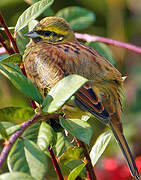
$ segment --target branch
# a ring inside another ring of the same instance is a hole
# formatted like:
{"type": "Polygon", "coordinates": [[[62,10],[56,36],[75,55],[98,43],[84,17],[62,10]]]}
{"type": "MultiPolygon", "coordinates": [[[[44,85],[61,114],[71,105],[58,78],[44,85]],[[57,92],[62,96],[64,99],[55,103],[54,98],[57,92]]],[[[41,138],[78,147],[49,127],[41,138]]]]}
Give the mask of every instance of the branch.
{"type": "Polygon", "coordinates": [[[79,39],[84,40],[88,42],[97,41],[102,42],[107,44],[112,45],[119,47],[128,49],[129,50],[133,51],[138,54],[141,54],[141,47],[136,46],[131,44],[118,41],[107,38],[101,37],[98,36],[85,34],[75,33],[76,38],[79,39]]]}
{"type": "Polygon", "coordinates": [[[1,13],[0,11],[0,20],[1,26],[5,29],[5,33],[6,33],[13,46],[14,50],[15,53],[19,53],[19,52],[16,42],[8,28],[1,13]]]}
{"type": "Polygon", "coordinates": [[[87,161],[86,168],[88,180],[96,180],[96,177],[94,172],[94,168],[93,168],[89,154],[89,153],[86,146],[84,142],[82,142],[79,140],[75,138],[76,144],[77,142],[78,147],[82,147],[84,151],[85,156],[87,161]]]}
{"type": "Polygon", "coordinates": [[[12,54],[14,53],[13,49],[7,47],[6,43],[5,45],[5,40],[3,39],[1,33],[0,36],[0,42],[10,56],[12,54]]]}
{"type": "Polygon", "coordinates": [[[63,176],[62,175],[61,170],[55,157],[53,150],[49,147],[48,150],[49,154],[50,154],[53,165],[56,172],[59,180],[64,180],[63,176]]]}
{"type": "Polygon", "coordinates": [[[20,137],[27,128],[37,121],[40,117],[40,110],[33,118],[23,123],[22,122],[21,128],[12,135],[9,139],[10,140],[7,140],[3,149],[0,155],[0,168],[2,167],[3,163],[7,157],[7,156],[16,140],[20,137]]]}

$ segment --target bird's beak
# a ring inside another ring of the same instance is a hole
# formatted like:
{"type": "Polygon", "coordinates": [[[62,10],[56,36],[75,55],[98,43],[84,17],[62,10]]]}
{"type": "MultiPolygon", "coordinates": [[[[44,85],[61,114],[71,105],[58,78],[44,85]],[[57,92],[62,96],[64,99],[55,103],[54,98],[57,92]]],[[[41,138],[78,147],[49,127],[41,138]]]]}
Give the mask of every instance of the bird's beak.
{"type": "Polygon", "coordinates": [[[33,30],[32,30],[30,31],[23,35],[33,38],[36,38],[40,36],[33,30]]]}

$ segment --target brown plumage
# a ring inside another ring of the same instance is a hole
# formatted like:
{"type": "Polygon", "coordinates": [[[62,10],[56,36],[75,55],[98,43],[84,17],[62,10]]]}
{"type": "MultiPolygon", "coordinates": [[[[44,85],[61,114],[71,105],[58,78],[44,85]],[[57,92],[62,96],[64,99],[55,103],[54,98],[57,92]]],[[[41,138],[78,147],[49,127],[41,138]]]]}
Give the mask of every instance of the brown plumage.
{"type": "MultiPolygon", "coordinates": [[[[70,74],[78,74],[88,79],[88,83],[83,86],[75,95],[75,101],[72,105],[75,107],[79,107],[78,111],[73,112],[73,116],[78,117],[79,112],[81,116],[84,112],[89,112],[100,120],[104,123],[109,125],[113,132],[115,137],[118,142],[125,157],[132,175],[137,179],[139,179],[139,175],[133,158],[130,150],[123,134],[122,124],[121,119],[121,115],[122,107],[121,96],[123,88],[123,81],[120,72],[114,67],[102,56],[98,52],[91,48],[81,43],[76,40],[73,32],[66,21],[62,18],[50,17],[46,17],[30,32],[26,35],[32,38],[26,49],[24,56],[24,64],[27,75],[30,80],[37,86],[41,93],[45,96],[54,85],[61,79],[66,76],[70,74]]],[[[71,117],[71,113],[69,108],[69,104],[66,104],[62,109],[66,115],[71,117]]]]}

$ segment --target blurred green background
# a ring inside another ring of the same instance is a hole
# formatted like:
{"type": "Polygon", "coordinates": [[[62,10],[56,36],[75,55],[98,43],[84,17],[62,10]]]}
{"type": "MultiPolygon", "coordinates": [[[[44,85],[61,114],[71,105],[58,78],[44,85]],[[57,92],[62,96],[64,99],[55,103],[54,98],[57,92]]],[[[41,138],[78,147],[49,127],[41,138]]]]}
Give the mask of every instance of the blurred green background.
{"type": "MultiPolygon", "coordinates": [[[[138,46],[141,46],[141,0],[81,0],[56,0],[51,8],[55,13],[59,10],[65,7],[72,6],[78,6],[86,8],[94,12],[96,19],[94,23],[86,29],[78,32],[84,33],[93,34],[106,37],[117,40],[126,42],[131,43],[138,46]]],[[[110,46],[116,61],[116,66],[123,76],[128,76],[125,82],[125,90],[126,100],[123,117],[123,123],[125,134],[135,156],[141,156],[141,56],[135,53],[121,48],[110,46]]],[[[30,106],[28,99],[16,89],[13,86],[4,76],[0,74],[0,108],[10,106],[30,106]]],[[[15,26],[16,22],[18,18],[22,13],[34,0],[3,0],[5,1],[0,0],[0,8],[8,26],[15,26]]],[[[117,158],[122,159],[121,153],[117,147],[118,145],[112,140],[106,151],[102,157],[111,156],[115,156],[115,152],[117,158]]],[[[100,127],[98,127],[98,128],[100,132],[100,127]]]]}

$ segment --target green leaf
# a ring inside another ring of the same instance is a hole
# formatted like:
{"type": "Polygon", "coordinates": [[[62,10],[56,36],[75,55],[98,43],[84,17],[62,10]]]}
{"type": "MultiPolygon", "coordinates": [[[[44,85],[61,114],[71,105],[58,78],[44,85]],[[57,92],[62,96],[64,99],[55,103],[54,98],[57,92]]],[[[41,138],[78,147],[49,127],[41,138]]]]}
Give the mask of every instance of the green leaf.
{"type": "Polygon", "coordinates": [[[55,16],[61,17],[67,20],[67,23],[68,21],[70,25],[73,30],[83,29],[87,27],[94,22],[95,18],[95,16],[93,12],[84,8],[78,7],[69,7],[62,9],[60,11],[59,10],[55,16]]]}
{"type": "Polygon", "coordinates": [[[53,10],[51,8],[47,8],[49,9],[45,10],[43,14],[45,15],[43,16],[53,16],[54,14],[53,10]]]}
{"type": "Polygon", "coordinates": [[[31,31],[38,23],[38,21],[37,20],[33,20],[29,22],[28,27],[28,31],[31,31]]]}
{"type": "Polygon", "coordinates": [[[92,148],[91,153],[90,151],[90,156],[93,166],[94,166],[103,153],[107,146],[110,141],[112,134],[109,132],[104,132],[103,134],[99,136],[95,144],[92,148]]]}
{"type": "Polygon", "coordinates": [[[0,117],[1,121],[6,121],[10,122],[21,123],[29,119],[35,114],[33,109],[29,107],[6,107],[1,109],[0,110],[0,117]]]}
{"type": "Polygon", "coordinates": [[[1,122],[0,123],[0,133],[2,137],[2,138],[6,139],[8,136],[7,132],[6,131],[6,130],[1,122]]]}
{"type": "Polygon", "coordinates": [[[54,132],[51,126],[45,122],[42,122],[41,126],[40,127],[38,135],[37,144],[39,146],[42,151],[46,151],[51,143],[52,143],[54,136],[54,132]]]}
{"type": "Polygon", "coordinates": [[[1,60],[0,59],[0,63],[2,63],[5,62],[3,63],[10,62],[18,64],[21,64],[22,62],[22,56],[21,55],[17,53],[18,54],[13,54],[8,57],[1,60]]]}
{"type": "Polygon", "coordinates": [[[16,37],[16,43],[18,47],[20,54],[23,55],[26,48],[27,43],[28,45],[29,40],[30,39],[26,37],[25,34],[26,33],[28,32],[28,27],[26,27],[21,30],[17,32],[16,37]]]}
{"type": "Polygon", "coordinates": [[[36,122],[36,123],[27,128],[24,132],[22,136],[27,139],[32,141],[36,143],[37,142],[38,134],[41,122],[36,122]]]}
{"type": "MultiPolygon", "coordinates": [[[[0,123],[4,128],[8,137],[9,136],[11,135],[21,127],[21,125],[16,125],[15,123],[7,122],[0,122],[0,123]]],[[[2,132],[0,129],[0,139],[4,139],[3,135],[2,137],[2,132]]]]}
{"type": "Polygon", "coordinates": [[[88,144],[89,144],[93,133],[91,126],[86,122],[82,120],[78,119],[63,119],[61,116],[60,119],[60,123],[62,127],[66,129],[66,130],[70,132],[70,134],[71,134],[76,137],[80,140],[88,144]]]}
{"type": "Polygon", "coordinates": [[[27,174],[19,172],[13,172],[11,173],[5,173],[0,175],[0,180],[9,180],[7,179],[12,180],[18,180],[16,179],[23,180],[34,180],[36,179],[27,174]]]}
{"type": "Polygon", "coordinates": [[[7,54],[1,54],[0,56],[0,60],[4,59],[5,58],[9,57],[9,55],[7,54]]]}
{"type": "Polygon", "coordinates": [[[74,169],[73,169],[69,175],[67,180],[75,180],[77,177],[81,172],[85,166],[87,164],[83,163],[81,164],[74,169]]]}
{"type": "Polygon", "coordinates": [[[38,90],[32,83],[31,81],[24,76],[21,72],[14,68],[13,69],[13,65],[7,64],[0,64],[0,72],[4,74],[13,84],[16,88],[29,97],[32,98],[32,99],[40,104],[41,103],[43,98],[42,97],[42,96],[38,90]]]}
{"type": "Polygon", "coordinates": [[[75,160],[83,160],[84,159],[84,155],[83,148],[81,148],[76,146],[74,147],[70,147],[63,153],[59,159],[59,162],[63,165],[65,166],[68,162],[75,160]]]}
{"type": "Polygon", "coordinates": [[[72,146],[72,145],[67,139],[65,135],[64,137],[64,134],[60,132],[57,132],[59,133],[55,133],[57,134],[56,137],[56,143],[53,148],[53,150],[57,157],[60,157],[68,148],[72,146]]]}
{"type": "Polygon", "coordinates": [[[8,163],[8,167],[10,172],[16,172],[14,171],[23,172],[29,174],[30,174],[30,168],[27,161],[25,151],[24,141],[21,139],[19,139],[14,145],[11,150],[8,156],[7,163],[8,163]]]}
{"type": "Polygon", "coordinates": [[[91,43],[87,43],[87,45],[95,49],[96,50],[108,60],[111,64],[115,65],[115,60],[113,56],[112,52],[109,47],[105,44],[101,42],[89,42],[91,43]]]}
{"type": "Polygon", "coordinates": [[[47,167],[47,163],[45,154],[43,152],[39,151],[41,150],[37,147],[38,146],[31,141],[26,140],[28,139],[21,140],[21,138],[12,148],[12,149],[8,157],[8,165],[9,169],[11,172],[15,172],[15,171],[27,173],[36,179],[40,180],[44,179],[44,177],[46,173],[47,167]]]}
{"type": "Polygon", "coordinates": [[[52,88],[43,102],[43,111],[49,113],[53,113],[58,110],[64,105],[66,101],[68,101],[73,94],[83,85],[87,82],[87,79],[81,76],[73,74],[66,77],[61,80],[52,88]],[[51,97],[53,98],[51,101],[51,97]]]}
{"type": "Polygon", "coordinates": [[[51,6],[54,0],[42,0],[34,4],[24,11],[22,15],[19,18],[15,27],[15,32],[17,32],[21,30],[23,28],[32,20],[36,18],[41,14],[48,8],[51,6]]]}

